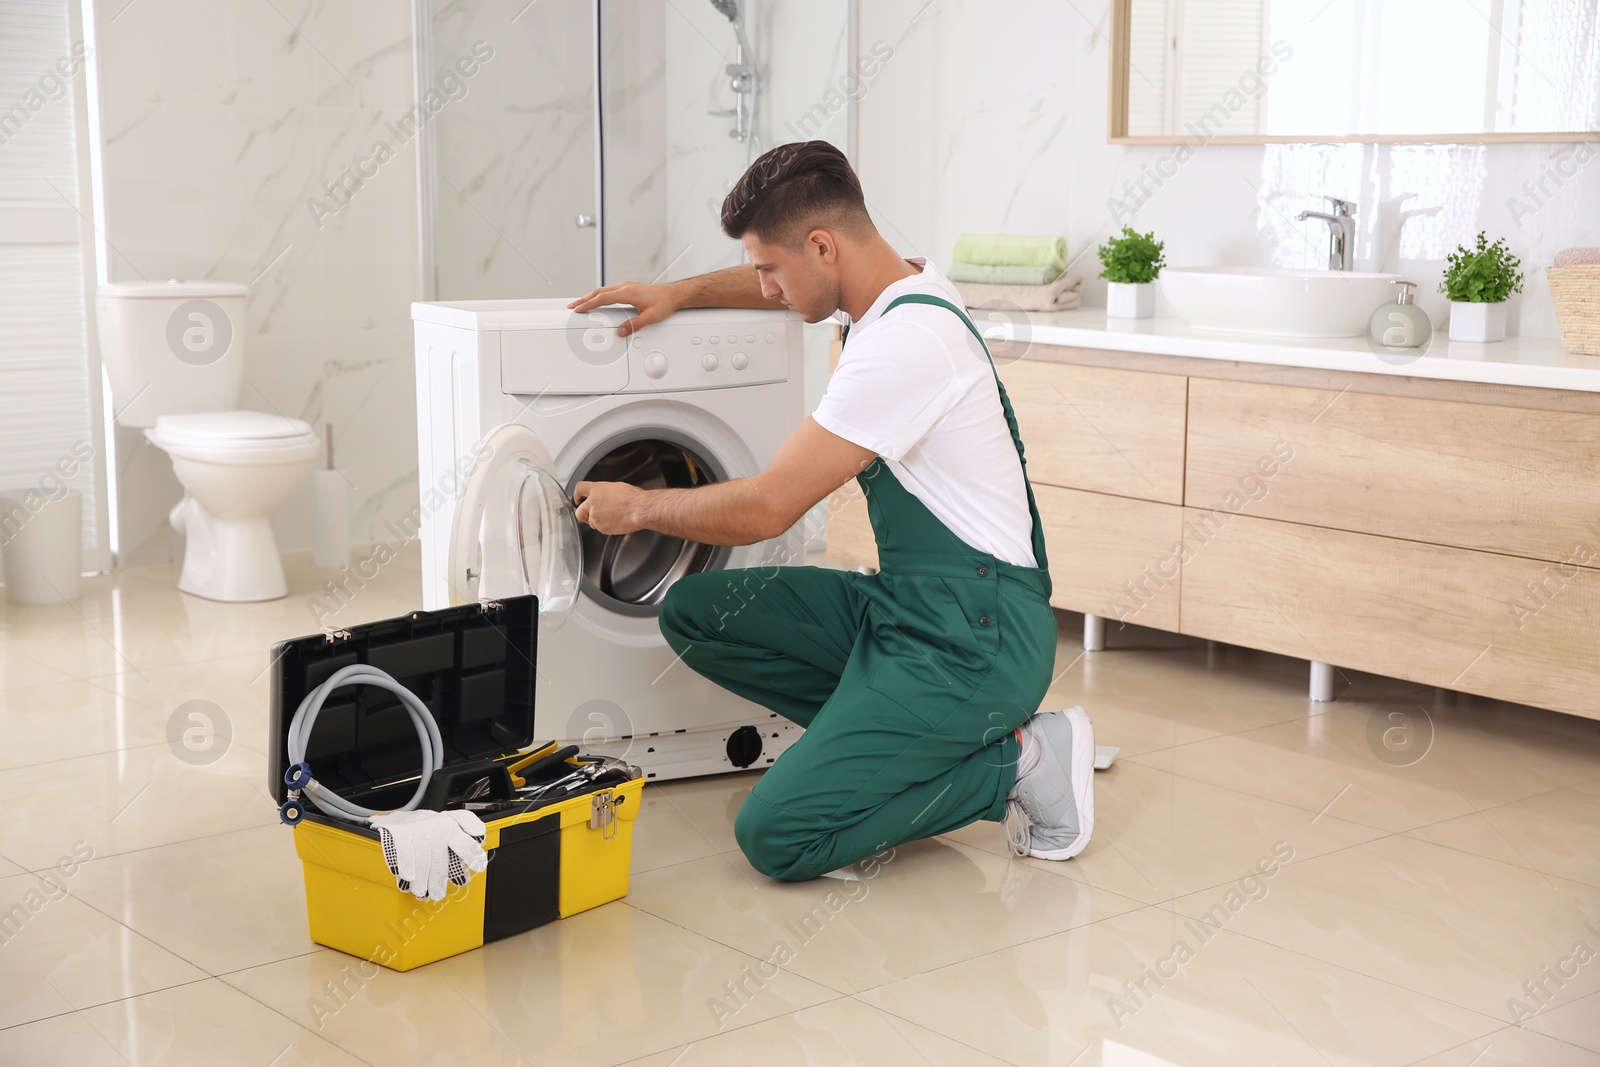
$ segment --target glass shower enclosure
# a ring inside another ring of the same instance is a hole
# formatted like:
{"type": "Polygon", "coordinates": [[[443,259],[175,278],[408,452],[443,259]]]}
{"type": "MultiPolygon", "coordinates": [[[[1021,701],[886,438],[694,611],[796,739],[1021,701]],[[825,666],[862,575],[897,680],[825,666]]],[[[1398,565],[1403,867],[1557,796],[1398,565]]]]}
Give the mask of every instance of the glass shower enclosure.
{"type": "Polygon", "coordinates": [[[852,0],[414,0],[421,167],[421,230],[428,300],[574,297],[603,282],[668,280],[737,264],[743,251],[720,232],[718,217],[723,196],[757,154],[779,143],[818,137],[848,148],[849,107],[837,107],[838,87],[850,64],[852,0]]]}

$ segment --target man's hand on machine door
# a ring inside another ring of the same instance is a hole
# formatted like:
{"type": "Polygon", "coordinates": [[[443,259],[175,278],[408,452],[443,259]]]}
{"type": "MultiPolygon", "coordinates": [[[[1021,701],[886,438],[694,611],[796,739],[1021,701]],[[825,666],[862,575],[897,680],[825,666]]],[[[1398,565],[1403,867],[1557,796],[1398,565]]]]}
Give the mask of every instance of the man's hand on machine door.
{"type": "Polygon", "coordinates": [[[679,308],[671,285],[628,282],[598,288],[567,306],[576,312],[585,313],[607,304],[628,304],[639,310],[636,315],[618,326],[618,337],[625,337],[644,327],[663,320],[679,308]]]}
{"type": "Polygon", "coordinates": [[[628,483],[614,482],[594,482],[584,481],[575,486],[573,495],[576,517],[602,534],[619,535],[634,532],[643,528],[636,516],[636,503],[644,491],[628,483]]]}

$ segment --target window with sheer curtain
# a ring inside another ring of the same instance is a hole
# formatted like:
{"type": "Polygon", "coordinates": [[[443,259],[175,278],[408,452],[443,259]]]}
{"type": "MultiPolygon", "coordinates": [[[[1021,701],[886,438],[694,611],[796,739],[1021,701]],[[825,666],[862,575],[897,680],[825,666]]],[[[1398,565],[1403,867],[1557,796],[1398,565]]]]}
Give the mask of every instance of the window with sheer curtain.
{"type": "Polygon", "coordinates": [[[78,35],[67,0],[0,0],[0,490],[57,495],[69,488],[83,493],[83,544],[85,569],[103,569],[109,562],[104,504],[99,492],[98,382],[91,377],[88,336],[91,253],[87,245],[89,206],[81,148],[86,142],[81,131],[83,68],[88,49],[78,35]]]}

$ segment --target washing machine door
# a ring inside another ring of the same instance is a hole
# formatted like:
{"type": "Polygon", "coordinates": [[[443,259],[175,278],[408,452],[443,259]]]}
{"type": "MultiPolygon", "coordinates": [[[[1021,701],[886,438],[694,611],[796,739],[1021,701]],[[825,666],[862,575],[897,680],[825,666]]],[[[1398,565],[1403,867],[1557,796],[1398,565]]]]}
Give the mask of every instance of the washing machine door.
{"type": "Polygon", "coordinates": [[[582,546],[578,522],[570,499],[554,476],[551,454],[532,430],[517,424],[504,424],[489,432],[477,446],[478,463],[467,479],[456,512],[449,556],[451,599],[455,604],[532,594],[539,598],[541,631],[555,630],[570,614],[577,600],[582,572],[582,546]]]}

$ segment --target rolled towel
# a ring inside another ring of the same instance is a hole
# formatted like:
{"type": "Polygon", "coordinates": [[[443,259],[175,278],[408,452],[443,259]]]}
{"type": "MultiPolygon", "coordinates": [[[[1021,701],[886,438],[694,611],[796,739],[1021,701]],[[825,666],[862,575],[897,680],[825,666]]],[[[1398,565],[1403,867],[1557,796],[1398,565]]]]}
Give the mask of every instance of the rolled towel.
{"type": "Polygon", "coordinates": [[[1066,269],[1067,261],[1067,246],[1064,238],[997,234],[962,234],[955,243],[951,257],[952,261],[978,265],[1049,267],[1056,276],[1066,269]]]}
{"type": "Polygon", "coordinates": [[[1600,247],[1578,247],[1565,249],[1557,253],[1552,265],[1559,268],[1563,267],[1585,265],[1600,265],[1600,247]]]}
{"type": "Polygon", "coordinates": [[[1064,274],[1048,285],[989,285],[978,283],[953,281],[967,308],[1008,309],[1043,312],[1071,310],[1081,305],[1081,291],[1084,281],[1083,275],[1064,274]]]}
{"type": "Polygon", "coordinates": [[[978,264],[956,261],[951,264],[947,276],[954,281],[1001,285],[1043,285],[1051,283],[1060,276],[1061,271],[1051,266],[1033,266],[978,264]]]}

